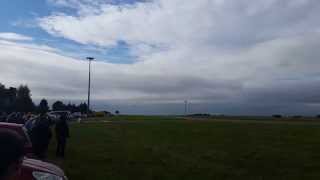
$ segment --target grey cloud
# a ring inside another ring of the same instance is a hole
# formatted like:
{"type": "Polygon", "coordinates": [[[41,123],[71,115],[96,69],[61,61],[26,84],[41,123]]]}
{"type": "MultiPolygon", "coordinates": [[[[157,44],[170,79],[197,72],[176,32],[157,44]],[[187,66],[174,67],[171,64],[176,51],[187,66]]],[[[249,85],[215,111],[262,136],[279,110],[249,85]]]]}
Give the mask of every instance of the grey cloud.
{"type": "MultiPolygon", "coordinates": [[[[117,65],[99,62],[93,63],[93,97],[94,105],[97,109],[116,108],[122,107],[124,112],[133,113],[139,113],[143,111],[150,114],[180,112],[183,100],[187,99],[193,103],[193,111],[223,113],[255,113],[259,114],[277,112],[295,112],[316,113],[316,104],[320,104],[320,96],[317,76],[308,73],[317,71],[319,64],[312,60],[305,63],[299,61],[304,57],[303,48],[297,48],[302,44],[312,49],[319,47],[307,38],[301,38],[306,41],[300,39],[296,45],[290,41],[279,41],[264,45],[269,48],[266,54],[271,53],[272,57],[261,52],[265,47],[258,47],[246,52],[226,58],[225,61],[235,62],[232,67],[218,64],[220,71],[199,71],[204,68],[199,63],[199,67],[193,63],[185,67],[184,63],[180,64],[182,69],[177,70],[176,62],[165,61],[156,68],[143,62],[131,65],[117,65]],[[301,64],[292,69],[291,65],[278,66],[279,60],[283,61],[287,59],[275,58],[284,56],[283,52],[291,54],[290,48],[294,49],[297,55],[289,60],[301,64]],[[251,59],[261,58],[265,63],[257,63],[251,59]],[[281,45],[281,56],[279,56],[278,44],[288,44],[288,46],[281,45]],[[166,72],[161,71],[162,67],[167,67],[166,72]],[[243,73],[246,69],[247,73],[243,77],[243,73]],[[303,64],[305,68],[298,68],[303,64]],[[310,104],[314,105],[310,109],[310,104]]],[[[63,99],[67,102],[70,101],[77,102],[85,100],[86,96],[87,76],[87,62],[64,57],[53,52],[34,48],[27,48],[16,43],[1,48],[3,51],[0,57],[2,63],[0,81],[9,85],[28,84],[31,88],[36,99],[45,97],[49,99],[63,99]]],[[[215,69],[214,64],[205,62],[209,68],[215,69]]]]}
{"type": "Polygon", "coordinates": [[[280,81],[276,83],[270,84],[266,87],[262,88],[255,88],[247,90],[247,102],[256,102],[273,103],[275,104],[284,102],[289,103],[314,104],[312,103],[319,104],[320,102],[320,79],[308,80],[310,79],[306,79],[302,81],[280,81]]]}

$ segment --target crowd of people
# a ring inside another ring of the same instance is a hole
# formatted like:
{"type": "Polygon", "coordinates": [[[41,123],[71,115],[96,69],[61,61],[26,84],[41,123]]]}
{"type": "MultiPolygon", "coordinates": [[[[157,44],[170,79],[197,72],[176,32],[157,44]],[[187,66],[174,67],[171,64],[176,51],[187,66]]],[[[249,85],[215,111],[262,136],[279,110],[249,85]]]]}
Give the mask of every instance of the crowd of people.
{"type": "Polygon", "coordinates": [[[3,113],[0,117],[1,117],[0,121],[4,122],[9,123],[23,124],[27,131],[30,137],[32,143],[34,155],[39,159],[46,159],[48,148],[53,135],[52,130],[54,125],[56,141],[57,141],[56,156],[64,158],[65,154],[65,150],[67,139],[69,135],[68,117],[62,114],[58,119],[52,120],[47,113],[41,113],[38,115],[34,115],[30,113],[23,113],[15,112],[5,116],[3,113]]]}
{"type": "MultiPolygon", "coordinates": [[[[15,112],[10,114],[0,113],[0,122],[10,123],[21,124],[25,127],[32,143],[33,151],[34,158],[41,160],[45,160],[47,155],[48,148],[53,136],[53,130],[55,131],[55,135],[57,143],[56,152],[56,157],[64,158],[65,154],[65,150],[67,139],[69,136],[68,116],[62,115],[54,120],[46,113],[41,113],[36,115],[29,113],[23,113],[15,112]]],[[[0,129],[0,142],[1,146],[0,151],[1,158],[0,159],[0,180],[6,180],[15,179],[18,172],[20,172],[23,162],[25,154],[25,146],[24,148],[25,141],[17,132],[6,129],[0,129]]]]}

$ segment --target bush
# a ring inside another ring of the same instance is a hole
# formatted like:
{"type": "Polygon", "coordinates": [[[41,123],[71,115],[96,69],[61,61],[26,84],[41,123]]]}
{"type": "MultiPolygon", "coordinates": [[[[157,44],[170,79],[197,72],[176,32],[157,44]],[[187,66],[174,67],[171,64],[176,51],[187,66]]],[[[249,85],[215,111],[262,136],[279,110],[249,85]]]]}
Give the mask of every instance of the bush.
{"type": "Polygon", "coordinates": [[[208,114],[203,114],[197,113],[199,114],[191,114],[187,116],[194,117],[209,117],[212,115],[208,114]]]}
{"type": "Polygon", "coordinates": [[[282,118],[282,115],[274,114],[276,115],[271,116],[274,118],[282,118]]]}
{"type": "Polygon", "coordinates": [[[304,117],[300,115],[295,115],[297,116],[293,116],[293,118],[298,119],[299,119],[304,117]]]}
{"type": "Polygon", "coordinates": [[[95,117],[105,117],[105,112],[94,112],[93,115],[95,117]]]}

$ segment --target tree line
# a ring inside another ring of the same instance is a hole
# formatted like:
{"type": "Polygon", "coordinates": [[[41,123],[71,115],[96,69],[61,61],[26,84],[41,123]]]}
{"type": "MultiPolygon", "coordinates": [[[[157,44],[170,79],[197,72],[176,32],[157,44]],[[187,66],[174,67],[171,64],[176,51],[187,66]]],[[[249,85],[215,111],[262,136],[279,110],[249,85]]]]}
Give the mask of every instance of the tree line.
{"type": "MultiPolygon", "coordinates": [[[[38,105],[36,105],[33,101],[31,97],[31,92],[28,86],[26,85],[21,85],[17,88],[13,87],[6,88],[5,85],[4,85],[0,83],[0,112],[12,113],[13,112],[22,112],[26,113],[30,112],[35,113],[47,112],[50,111],[50,108],[46,99],[42,99],[38,105]]],[[[87,109],[87,104],[85,103],[80,103],[79,105],[68,103],[70,104],[65,104],[61,101],[57,101],[52,104],[52,106],[51,110],[53,111],[64,111],[77,112],[86,113],[87,109]]]]}

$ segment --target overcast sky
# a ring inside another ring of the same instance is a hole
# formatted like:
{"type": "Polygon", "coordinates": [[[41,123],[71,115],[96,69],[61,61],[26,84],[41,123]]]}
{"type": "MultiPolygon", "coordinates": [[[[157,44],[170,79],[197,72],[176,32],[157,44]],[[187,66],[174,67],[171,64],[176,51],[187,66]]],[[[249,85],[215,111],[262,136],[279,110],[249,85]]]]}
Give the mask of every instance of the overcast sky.
{"type": "Polygon", "coordinates": [[[184,110],[183,101],[187,100],[191,103],[189,112],[232,114],[255,114],[266,115],[278,113],[283,114],[320,114],[320,0],[314,0],[139,0],[30,0],[26,1],[16,0],[0,0],[0,82],[8,86],[17,86],[25,83],[32,89],[32,96],[35,101],[45,98],[51,101],[61,99],[67,102],[86,101],[88,67],[84,57],[91,56],[98,58],[93,64],[92,96],[94,109],[118,109],[123,113],[146,114],[181,114],[184,110]]]}

